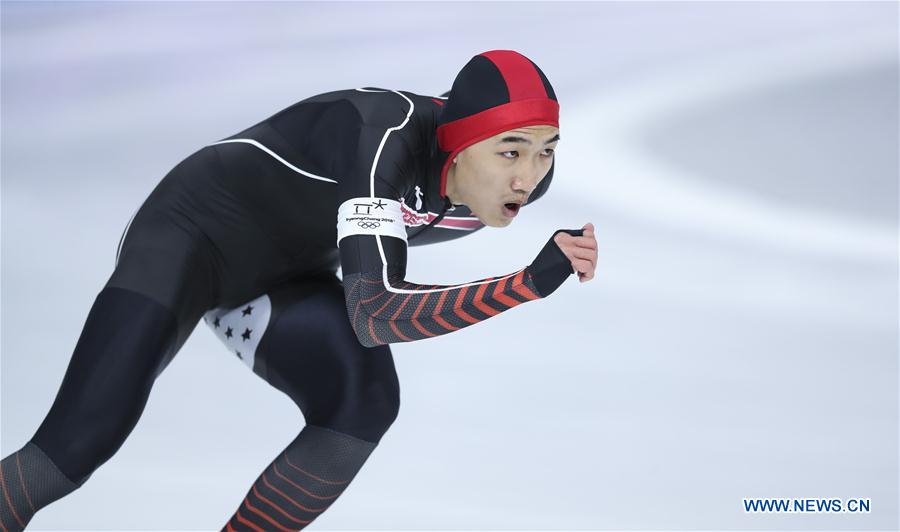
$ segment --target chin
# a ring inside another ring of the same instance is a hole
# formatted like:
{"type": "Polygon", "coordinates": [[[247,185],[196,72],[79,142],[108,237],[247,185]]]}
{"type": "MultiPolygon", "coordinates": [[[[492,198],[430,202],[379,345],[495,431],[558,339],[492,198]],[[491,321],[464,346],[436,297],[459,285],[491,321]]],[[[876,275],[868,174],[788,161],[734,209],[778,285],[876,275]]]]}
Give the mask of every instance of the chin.
{"type": "Polygon", "coordinates": [[[479,217],[479,220],[486,226],[499,228],[509,226],[513,219],[502,219],[486,220],[479,217]]]}
{"type": "Polygon", "coordinates": [[[478,218],[479,221],[486,226],[491,227],[500,228],[508,226],[512,222],[512,218],[507,218],[503,216],[487,217],[483,216],[476,212],[470,207],[470,209],[473,215],[478,218]]]}

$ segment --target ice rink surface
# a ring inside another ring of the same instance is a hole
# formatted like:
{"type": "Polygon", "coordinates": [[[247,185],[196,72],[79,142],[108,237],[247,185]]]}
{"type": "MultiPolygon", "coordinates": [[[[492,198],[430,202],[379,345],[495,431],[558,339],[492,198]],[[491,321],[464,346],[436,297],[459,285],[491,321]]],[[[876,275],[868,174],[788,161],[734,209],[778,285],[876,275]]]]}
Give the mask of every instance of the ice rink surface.
{"type": "MultiPolygon", "coordinates": [[[[132,214],[166,171],[197,148],[245,128],[303,98],[328,90],[371,86],[440,95],[472,55],[494,48],[516,49],[533,59],[548,75],[562,104],[555,179],[548,193],[504,230],[490,228],[455,242],[411,249],[408,280],[425,283],[457,283],[505,273],[529,264],[554,229],[595,223],[599,245],[597,277],[584,285],[572,279],[549,298],[447,336],[392,346],[403,396],[400,416],[347,491],[310,530],[555,529],[898,529],[898,3],[620,3],[2,3],[2,454],[14,452],[31,437],[52,403],[90,306],[112,271],[118,239],[132,214]],[[871,498],[869,514],[747,514],[744,497],[871,498]]],[[[299,431],[304,419],[290,400],[250,372],[201,324],[153,388],[145,413],[126,443],[81,489],[39,512],[32,530],[219,530],[260,472],[299,431]]]]}

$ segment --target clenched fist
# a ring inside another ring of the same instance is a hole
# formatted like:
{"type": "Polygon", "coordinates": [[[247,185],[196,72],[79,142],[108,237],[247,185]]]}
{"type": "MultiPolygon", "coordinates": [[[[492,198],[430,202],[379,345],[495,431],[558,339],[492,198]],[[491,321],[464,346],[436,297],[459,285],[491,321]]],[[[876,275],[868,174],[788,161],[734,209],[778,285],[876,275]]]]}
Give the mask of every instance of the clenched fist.
{"type": "Polygon", "coordinates": [[[576,236],[563,232],[556,234],[554,240],[559,247],[570,261],[573,269],[578,275],[580,282],[588,281],[594,277],[598,254],[597,243],[594,234],[594,227],[592,223],[587,223],[582,228],[583,232],[582,236],[576,236]]]}

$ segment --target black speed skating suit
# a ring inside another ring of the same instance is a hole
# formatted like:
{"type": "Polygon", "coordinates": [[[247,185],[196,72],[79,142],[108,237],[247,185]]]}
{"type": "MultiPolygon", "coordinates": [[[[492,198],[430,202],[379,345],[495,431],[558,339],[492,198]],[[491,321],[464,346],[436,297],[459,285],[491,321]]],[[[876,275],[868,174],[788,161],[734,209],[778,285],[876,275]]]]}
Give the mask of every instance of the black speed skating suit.
{"type": "MultiPolygon", "coordinates": [[[[298,436],[264,471],[225,528],[229,530],[299,529],[330,505],[356,473],[397,415],[399,388],[388,344],[437,336],[481,321],[516,305],[549,295],[571,271],[568,261],[551,239],[531,265],[518,271],[455,286],[420,285],[405,281],[406,247],[463,237],[483,226],[465,206],[452,206],[441,190],[440,171],[448,155],[439,148],[434,128],[445,98],[370,87],[324,93],[302,101],[241,132],[203,147],[173,167],[128,222],[117,251],[114,271],[94,302],[53,406],[30,442],[3,460],[0,520],[4,530],[21,530],[38,509],[76,489],[121,446],[142,413],[154,380],[173,358],[201,318],[253,370],[297,402],[308,423],[298,436]]],[[[552,169],[529,198],[529,203],[542,196],[552,180],[552,169]]]]}

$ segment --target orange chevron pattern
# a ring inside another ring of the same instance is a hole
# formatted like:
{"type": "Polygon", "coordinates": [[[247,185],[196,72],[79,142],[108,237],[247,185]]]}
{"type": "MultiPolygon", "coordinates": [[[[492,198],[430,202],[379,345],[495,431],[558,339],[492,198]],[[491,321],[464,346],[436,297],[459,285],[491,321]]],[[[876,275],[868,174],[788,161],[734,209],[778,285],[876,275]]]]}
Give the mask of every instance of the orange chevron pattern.
{"type": "Polygon", "coordinates": [[[355,331],[365,345],[377,345],[418,340],[448,333],[480,322],[523,303],[541,298],[535,286],[530,272],[525,268],[510,276],[492,277],[464,285],[450,287],[421,285],[406,282],[401,279],[391,280],[391,287],[414,291],[410,293],[392,292],[385,287],[381,272],[357,273],[345,275],[344,284],[350,318],[355,331]]]}
{"type": "Polygon", "coordinates": [[[301,530],[329,507],[344,490],[351,480],[326,479],[312,474],[292,463],[286,453],[282,452],[258,478],[235,513],[223,529],[226,532],[252,531],[257,532],[301,530]]]}

